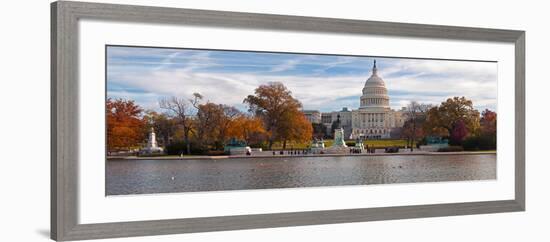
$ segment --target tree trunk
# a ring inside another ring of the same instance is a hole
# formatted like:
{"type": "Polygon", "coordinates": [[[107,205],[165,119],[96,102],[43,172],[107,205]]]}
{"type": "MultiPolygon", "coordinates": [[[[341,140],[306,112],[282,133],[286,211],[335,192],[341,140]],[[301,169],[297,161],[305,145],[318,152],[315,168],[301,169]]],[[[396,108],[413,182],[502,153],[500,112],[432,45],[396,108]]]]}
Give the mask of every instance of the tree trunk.
{"type": "Polygon", "coordinates": [[[286,145],[287,141],[285,139],[283,142],[283,145],[282,149],[285,150],[286,149],[286,145]]]}
{"type": "Polygon", "coordinates": [[[191,154],[189,139],[187,135],[186,134],[184,141],[185,139],[186,147],[186,152],[189,156],[191,154]]]}
{"type": "Polygon", "coordinates": [[[191,153],[190,145],[189,140],[189,130],[186,128],[184,128],[184,140],[186,144],[186,151],[187,155],[190,155],[191,153]]]}
{"type": "Polygon", "coordinates": [[[414,149],[414,143],[416,139],[416,118],[414,118],[413,121],[413,129],[411,141],[411,149],[410,147],[411,153],[414,149]]]}

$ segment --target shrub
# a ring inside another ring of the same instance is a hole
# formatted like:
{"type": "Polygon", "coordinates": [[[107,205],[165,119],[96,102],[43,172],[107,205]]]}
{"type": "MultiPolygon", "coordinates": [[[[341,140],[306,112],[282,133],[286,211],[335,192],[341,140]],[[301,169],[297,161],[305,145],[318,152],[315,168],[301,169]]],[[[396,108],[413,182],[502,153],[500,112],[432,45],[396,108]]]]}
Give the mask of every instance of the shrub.
{"type": "Polygon", "coordinates": [[[206,155],[213,156],[217,156],[228,155],[224,152],[226,151],[220,150],[210,150],[206,152],[206,155]]]}
{"type": "Polygon", "coordinates": [[[166,144],[165,150],[166,154],[171,155],[179,155],[185,152],[186,148],[185,143],[183,142],[173,142],[167,145],[166,144]]]}
{"type": "Polygon", "coordinates": [[[419,141],[418,140],[416,144],[417,146],[418,147],[421,145],[427,145],[427,139],[428,138],[424,137],[419,141]]]}
{"type": "Polygon", "coordinates": [[[267,142],[263,142],[259,143],[249,144],[249,147],[254,148],[262,148],[262,150],[266,150],[268,149],[268,145],[267,142]]]}
{"type": "Polygon", "coordinates": [[[462,147],[463,145],[464,150],[471,151],[475,151],[479,150],[479,141],[480,141],[478,137],[470,137],[466,139],[463,142],[462,147]]]}
{"type": "MultiPolygon", "coordinates": [[[[190,155],[186,153],[186,143],[182,141],[177,141],[179,142],[174,142],[166,146],[165,149],[166,154],[171,155],[178,155],[183,154],[190,155]]],[[[207,150],[207,149],[199,147],[198,145],[191,143],[190,148],[191,154],[196,154],[200,155],[202,154],[206,154],[207,150]]]]}
{"type": "Polygon", "coordinates": [[[439,147],[438,152],[457,152],[464,151],[463,147],[461,146],[450,146],[446,147],[440,148],[439,147]]]}
{"type": "Polygon", "coordinates": [[[464,149],[465,150],[469,151],[486,150],[495,150],[496,148],[496,137],[486,136],[472,136],[464,140],[462,145],[464,149]]]}
{"type": "Polygon", "coordinates": [[[497,144],[496,136],[492,137],[488,136],[482,136],[480,137],[479,148],[481,150],[496,150],[497,144]]]}

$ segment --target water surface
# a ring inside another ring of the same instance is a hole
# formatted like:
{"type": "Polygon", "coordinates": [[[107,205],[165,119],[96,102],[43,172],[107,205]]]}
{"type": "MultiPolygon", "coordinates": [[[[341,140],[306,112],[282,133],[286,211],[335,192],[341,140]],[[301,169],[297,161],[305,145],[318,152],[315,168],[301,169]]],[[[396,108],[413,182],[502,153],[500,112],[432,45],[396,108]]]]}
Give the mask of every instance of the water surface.
{"type": "Polygon", "coordinates": [[[439,155],[406,155],[366,156],[312,157],[286,157],[236,158],[213,160],[108,160],[106,166],[106,195],[112,195],[207,191],[283,188],[331,186],[400,183],[481,180],[496,179],[496,154],[461,154],[439,155]]]}

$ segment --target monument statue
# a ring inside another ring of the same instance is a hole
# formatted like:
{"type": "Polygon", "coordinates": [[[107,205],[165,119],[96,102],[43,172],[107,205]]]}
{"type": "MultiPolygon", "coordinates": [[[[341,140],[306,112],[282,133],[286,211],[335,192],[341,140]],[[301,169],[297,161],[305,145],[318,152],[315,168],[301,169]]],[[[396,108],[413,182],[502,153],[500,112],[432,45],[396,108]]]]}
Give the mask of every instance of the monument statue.
{"type": "Polygon", "coordinates": [[[359,153],[363,153],[361,152],[365,149],[364,145],[364,142],[362,138],[361,137],[357,137],[355,140],[355,143],[354,150],[358,152],[359,153]]]}
{"type": "Polygon", "coordinates": [[[438,136],[430,136],[426,137],[426,144],[424,145],[420,145],[420,150],[425,151],[431,152],[435,152],[442,148],[445,148],[449,146],[448,142],[450,142],[448,140],[438,136]]]}
{"type": "Polygon", "coordinates": [[[318,140],[315,136],[310,146],[310,151],[314,154],[318,154],[323,153],[325,149],[325,145],[323,139],[318,140]]]}
{"type": "Polygon", "coordinates": [[[149,136],[147,147],[150,148],[158,148],[157,142],[156,139],[156,135],[154,131],[154,128],[151,128],[151,130],[149,136]]]}
{"type": "Polygon", "coordinates": [[[345,142],[344,137],[344,129],[340,127],[334,130],[334,138],[333,145],[327,149],[326,148],[327,153],[340,154],[349,152],[349,149],[345,142]]]}
{"type": "Polygon", "coordinates": [[[156,140],[156,135],[154,131],[154,128],[151,128],[148,139],[147,145],[145,148],[141,149],[139,153],[142,154],[156,154],[163,153],[163,148],[159,147],[156,140]]]}
{"type": "Polygon", "coordinates": [[[224,151],[226,154],[233,155],[251,155],[252,153],[252,149],[248,146],[244,140],[238,140],[237,138],[233,137],[232,137],[228,143],[224,146],[224,151]]]}
{"type": "Polygon", "coordinates": [[[333,147],[347,147],[347,146],[344,139],[344,129],[342,128],[337,128],[339,129],[335,129],[334,134],[334,138],[333,147]]]}

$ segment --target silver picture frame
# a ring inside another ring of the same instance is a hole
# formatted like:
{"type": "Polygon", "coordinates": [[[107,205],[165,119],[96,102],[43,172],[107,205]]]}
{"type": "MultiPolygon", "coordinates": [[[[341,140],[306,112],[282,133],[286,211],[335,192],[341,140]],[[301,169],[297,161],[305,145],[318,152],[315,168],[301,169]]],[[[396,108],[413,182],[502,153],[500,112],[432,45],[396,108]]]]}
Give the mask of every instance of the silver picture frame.
{"type": "Polygon", "coordinates": [[[59,241],[170,234],[308,225],[387,220],[524,211],[525,207],[525,31],[385,22],[247,13],[141,6],[62,1],[51,3],[51,238],[59,241]],[[177,25],[228,27],[248,29],[260,29],[341,34],[390,36],[511,43],[515,46],[515,199],[508,200],[368,208],[264,214],[192,218],[127,222],[84,224],[79,223],[78,190],[78,145],[79,139],[78,114],[85,110],[79,110],[78,51],[79,26],[78,22],[83,19],[141,23],[155,23],[177,25]]]}

